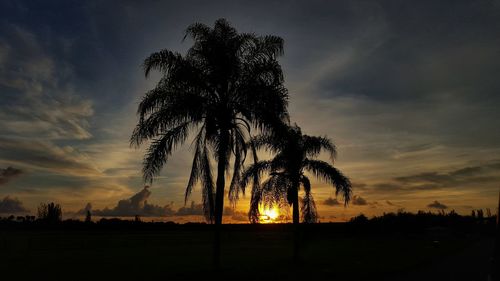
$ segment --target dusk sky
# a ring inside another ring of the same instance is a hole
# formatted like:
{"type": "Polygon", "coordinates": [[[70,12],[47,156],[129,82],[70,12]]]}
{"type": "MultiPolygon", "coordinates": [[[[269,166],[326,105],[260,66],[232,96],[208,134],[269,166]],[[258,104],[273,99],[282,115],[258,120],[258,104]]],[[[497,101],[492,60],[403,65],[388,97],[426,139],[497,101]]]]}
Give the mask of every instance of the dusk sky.
{"type": "MultiPolygon", "coordinates": [[[[141,64],[150,53],[166,48],[184,53],[192,41],[182,41],[186,27],[198,21],[211,26],[217,18],[225,18],[240,32],[280,35],[285,41],[285,53],[280,59],[290,97],[289,109],[292,123],[296,122],[306,134],[331,137],[340,152],[334,165],[353,181],[354,199],[346,209],[332,187],[314,180],[312,188],[321,221],[340,221],[361,213],[371,216],[404,208],[409,211],[456,211],[465,215],[478,208],[495,210],[500,183],[500,1],[412,1],[355,1],[13,1],[0,2],[0,216],[11,213],[34,214],[39,203],[54,201],[61,204],[68,218],[90,203],[97,214],[122,216],[129,215],[126,204],[133,208],[147,200],[154,214],[167,214],[170,221],[199,220],[200,188],[196,189],[185,208],[184,195],[192,159],[189,141],[175,152],[149,190],[144,190],[141,169],[144,150],[129,147],[129,139],[137,120],[136,112],[141,96],[158,82],[159,74],[145,78],[141,64]],[[118,201],[130,198],[134,197],[117,207],[118,201]]],[[[226,217],[226,222],[247,221],[248,195],[226,217]]]]}

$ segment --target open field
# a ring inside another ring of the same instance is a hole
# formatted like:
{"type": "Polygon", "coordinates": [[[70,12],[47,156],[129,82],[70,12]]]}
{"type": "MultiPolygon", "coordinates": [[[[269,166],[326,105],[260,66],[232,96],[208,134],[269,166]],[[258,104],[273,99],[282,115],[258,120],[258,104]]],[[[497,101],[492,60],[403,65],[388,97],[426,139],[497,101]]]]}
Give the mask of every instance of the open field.
{"type": "Polygon", "coordinates": [[[442,229],[431,229],[418,233],[398,232],[380,232],[372,233],[360,229],[352,230],[341,224],[301,230],[301,263],[295,266],[292,261],[292,233],[289,225],[264,225],[260,226],[242,225],[226,225],[222,235],[222,270],[216,274],[212,269],[212,246],[213,232],[208,225],[175,226],[158,228],[114,229],[10,229],[0,231],[0,269],[3,277],[10,276],[18,280],[118,280],[159,279],[166,280],[206,278],[213,274],[237,280],[328,280],[486,280],[489,258],[493,250],[494,240],[492,234],[467,233],[442,229]]]}

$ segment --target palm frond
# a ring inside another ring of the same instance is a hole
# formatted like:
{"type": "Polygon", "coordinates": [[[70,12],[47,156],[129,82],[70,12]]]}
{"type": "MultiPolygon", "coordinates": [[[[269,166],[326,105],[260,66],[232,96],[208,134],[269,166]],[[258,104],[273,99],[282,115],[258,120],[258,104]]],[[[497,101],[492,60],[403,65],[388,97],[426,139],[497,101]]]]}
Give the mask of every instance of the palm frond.
{"type": "Polygon", "coordinates": [[[185,204],[186,204],[194,186],[195,186],[199,179],[203,177],[204,173],[204,166],[203,168],[204,162],[203,155],[206,144],[204,136],[204,125],[198,133],[195,139],[195,150],[193,158],[192,166],[188,183],[186,187],[185,194],[185,204]]]}
{"type": "Polygon", "coordinates": [[[208,149],[205,145],[203,151],[201,158],[202,170],[202,175],[203,179],[202,182],[203,186],[202,193],[203,208],[205,217],[208,222],[213,223],[215,218],[215,202],[214,193],[215,189],[214,186],[214,182],[212,174],[212,170],[209,157],[209,153],[208,149]]]}
{"type": "Polygon", "coordinates": [[[278,56],[282,56],[284,53],[284,41],[281,37],[272,35],[265,35],[267,36],[260,37],[259,44],[259,46],[266,55],[271,58],[274,58],[278,56]]]}
{"type": "Polygon", "coordinates": [[[331,159],[333,161],[335,160],[337,153],[336,148],[332,141],[326,137],[321,137],[304,135],[303,137],[304,141],[304,148],[307,156],[312,157],[316,157],[320,154],[321,150],[324,150],[328,152],[331,159]]]}
{"type": "Polygon", "coordinates": [[[183,62],[183,59],[181,54],[164,49],[158,52],[152,53],[149,57],[144,60],[143,66],[144,72],[146,77],[148,77],[151,70],[159,70],[162,72],[167,72],[183,62]]]}
{"type": "Polygon", "coordinates": [[[164,92],[162,106],[155,109],[146,109],[146,107],[153,106],[153,101],[148,100],[149,106],[141,103],[139,108],[145,112],[141,112],[140,119],[133,132],[130,141],[131,146],[138,146],[146,140],[151,139],[171,129],[187,122],[193,122],[193,124],[201,122],[203,118],[203,104],[204,98],[196,95],[192,95],[185,93],[164,92]],[[152,112],[148,115],[146,115],[148,110],[152,112]]]}
{"type": "Polygon", "coordinates": [[[301,211],[302,221],[305,223],[316,223],[318,218],[318,216],[316,206],[313,198],[311,193],[310,192],[306,192],[302,200],[301,205],[301,211]]]}
{"type": "Polygon", "coordinates": [[[145,181],[148,181],[152,183],[154,176],[158,174],[162,167],[165,162],[177,145],[180,145],[186,140],[191,123],[187,122],[171,130],[166,133],[158,139],[154,140],[149,147],[144,158],[143,167],[143,173],[145,181]]]}
{"type": "Polygon", "coordinates": [[[240,183],[241,186],[247,186],[250,181],[255,179],[255,177],[260,178],[263,173],[270,170],[272,162],[273,161],[266,160],[262,160],[251,165],[245,170],[243,172],[241,176],[240,183]]]}
{"type": "Polygon", "coordinates": [[[190,37],[194,40],[200,40],[209,37],[211,32],[211,28],[206,25],[202,23],[193,23],[187,27],[183,41],[189,36],[190,37]]]}
{"type": "Polygon", "coordinates": [[[246,157],[247,149],[245,141],[243,136],[240,130],[236,129],[234,131],[235,134],[234,139],[234,152],[235,157],[233,166],[233,170],[231,182],[229,188],[228,197],[234,208],[239,197],[239,193],[241,190],[244,194],[245,186],[240,185],[241,174],[244,162],[246,157]]]}
{"type": "Polygon", "coordinates": [[[314,174],[317,178],[325,181],[335,186],[336,190],[336,195],[341,194],[344,200],[344,204],[347,205],[351,199],[352,191],[352,186],[350,180],[339,171],[328,163],[320,160],[313,160],[307,159],[303,162],[306,169],[314,174]]]}

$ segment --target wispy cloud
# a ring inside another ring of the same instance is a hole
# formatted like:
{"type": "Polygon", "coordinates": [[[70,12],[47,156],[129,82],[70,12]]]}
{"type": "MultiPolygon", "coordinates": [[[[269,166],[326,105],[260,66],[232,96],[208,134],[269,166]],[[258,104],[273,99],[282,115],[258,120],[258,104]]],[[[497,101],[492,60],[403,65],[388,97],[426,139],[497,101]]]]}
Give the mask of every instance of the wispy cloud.
{"type": "Polygon", "coordinates": [[[15,168],[8,166],[10,167],[8,167],[4,169],[0,169],[0,186],[5,184],[12,180],[13,179],[21,175],[23,172],[22,170],[15,168]]]}
{"type": "Polygon", "coordinates": [[[394,177],[391,182],[374,183],[370,185],[364,190],[370,190],[374,192],[414,192],[430,190],[435,190],[455,188],[457,189],[472,186],[490,184],[494,184],[500,180],[500,164],[497,159],[495,161],[484,163],[483,165],[473,166],[469,166],[462,168],[456,169],[446,172],[424,172],[402,176],[394,177]]]}
{"type": "Polygon", "coordinates": [[[5,162],[15,163],[22,166],[51,172],[58,174],[69,174],[77,176],[94,175],[94,176],[100,173],[89,158],[84,154],[75,149],[71,146],[59,146],[49,141],[8,138],[0,138],[0,158],[5,162]]]}
{"type": "Polygon", "coordinates": [[[14,135],[18,137],[35,137],[45,139],[87,139],[91,137],[89,130],[88,118],[93,115],[92,102],[77,95],[74,89],[71,65],[54,56],[48,48],[41,43],[35,34],[17,25],[12,24],[0,27],[5,36],[0,39],[0,48],[5,54],[0,65],[0,84],[3,88],[3,101],[0,107],[0,129],[4,135],[14,135]]]}

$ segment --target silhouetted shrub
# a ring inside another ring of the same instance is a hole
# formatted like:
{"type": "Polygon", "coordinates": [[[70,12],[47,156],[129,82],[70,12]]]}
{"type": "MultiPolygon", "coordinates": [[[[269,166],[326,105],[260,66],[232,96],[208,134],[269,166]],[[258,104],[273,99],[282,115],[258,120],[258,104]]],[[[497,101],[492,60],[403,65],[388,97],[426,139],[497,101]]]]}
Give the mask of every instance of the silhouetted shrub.
{"type": "Polygon", "coordinates": [[[360,215],[354,217],[350,219],[350,222],[353,223],[364,223],[368,222],[368,218],[363,214],[360,214],[360,215]]]}

